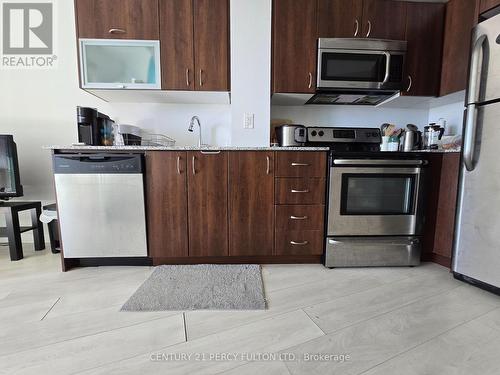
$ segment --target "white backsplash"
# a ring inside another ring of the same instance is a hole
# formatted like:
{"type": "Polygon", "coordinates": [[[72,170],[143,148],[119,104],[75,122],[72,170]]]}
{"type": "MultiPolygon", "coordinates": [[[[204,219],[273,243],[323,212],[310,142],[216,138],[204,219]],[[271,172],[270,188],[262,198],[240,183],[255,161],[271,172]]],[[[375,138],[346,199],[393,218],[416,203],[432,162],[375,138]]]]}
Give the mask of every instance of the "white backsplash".
{"type": "Polygon", "coordinates": [[[320,106],[316,105],[314,106],[273,106],[271,113],[272,119],[287,119],[291,120],[295,123],[310,126],[335,126],[358,127],[375,127],[379,128],[382,123],[391,123],[403,128],[407,123],[412,123],[422,128],[427,123],[428,117],[428,109],[406,109],[385,108],[354,106],[330,106],[326,105],[320,106]]]}
{"type": "Polygon", "coordinates": [[[384,123],[391,123],[399,127],[404,127],[409,123],[416,124],[422,131],[424,126],[443,117],[453,134],[462,134],[462,121],[465,93],[463,91],[440,98],[433,98],[417,105],[413,108],[409,107],[402,108],[384,107],[318,105],[286,106],[280,106],[272,105],[271,110],[271,119],[289,120],[294,123],[309,126],[337,126],[360,127],[379,127],[384,123]]]}
{"type": "Polygon", "coordinates": [[[193,133],[187,131],[191,117],[195,115],[201,119],[203,142],[212,145],[225,146],[230,144],[231,139],[231,109],[230,105],[196,104],[159,104],[141,103],[133,104],[129,103],[123,104],[114,103],[109,105],[110,109],[109,114],[117,123],[137,126],[151,133],[158,134],[163,134],[176,139],[176,145],[187,146],[193,146],[198,144],[198,129],[196,126],[193,133]]]}
{"type": "Polygon", "coordinates": [[[449,95],[450,97],[457,101],[450,103],[442,100],[445,98],[438,98],[433,101],[432,106],[429,110],[429,114],[428,119],[429,123],[436,122],[441,118],[446,119],[446,135],[453,135],[462,134],[463,123],[465,91],[461,91],[461,92],[449,95]]]}

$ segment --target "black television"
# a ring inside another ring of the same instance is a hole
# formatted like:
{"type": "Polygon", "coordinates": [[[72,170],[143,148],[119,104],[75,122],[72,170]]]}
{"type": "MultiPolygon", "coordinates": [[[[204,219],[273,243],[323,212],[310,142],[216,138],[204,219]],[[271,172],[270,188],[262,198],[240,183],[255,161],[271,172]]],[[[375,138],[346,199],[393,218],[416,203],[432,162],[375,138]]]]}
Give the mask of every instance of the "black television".
{"type": "Polygon", "coordinates": [[[20,180],[16,145],[12,135],[0,135],[0,200],[7,200],[12,197],[19,197],[23,195],[23,189],[20,180]]]}

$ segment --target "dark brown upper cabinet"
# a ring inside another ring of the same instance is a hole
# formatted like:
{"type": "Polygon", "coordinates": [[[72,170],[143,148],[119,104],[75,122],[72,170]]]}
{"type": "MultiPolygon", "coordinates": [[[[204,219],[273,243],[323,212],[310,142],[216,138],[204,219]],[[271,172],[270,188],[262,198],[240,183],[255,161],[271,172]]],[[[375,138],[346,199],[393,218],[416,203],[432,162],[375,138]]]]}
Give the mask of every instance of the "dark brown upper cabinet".
{"type": "Polygon", "coordinates": [[[407,3],[405,2],[388,0],[363,0],[363,13],[362,37],[381,39],[404,40],[405,38],[405,34],[407,9],[407,3]]]}
{"type": "Polygon", "coordinates": [[[318,0],[318,37],[335,38],[343,38],[362,37],[362,24],[363,0],[318,0]]]}
{"type": "Polygon", "coordinates": [[[317,2],[310,0],[273,0],[273,78],[272,82],[273,92],[286,93],[313,93],[315,89],[317,37],[317,2]]]}
{"type": "Polygon", "coordinates": [[[158,0],[75,0],[76,18],[78,34],[78,38],[128,39],[149,40],[159,40],[158,0]]]}
{"type": "Polygon", "coordinates": [[[229,91],[229,4],[227,0],[160,0],[160,35],[162,67],[162,88],[172,90],[223,91],[229,91]]]}
{"type": "Polygon", "coordinates": [[[196,90],[203,91],[229,91],[229,60],[228,56],[229,48],[229,5],[228,0],[194,0],[194,37],[195,75],[195,84],[196,90]]]}
{"type": "Polygon", "coordinates": [[[318,0],[318,37],[347,37],[370,38],[404,40],[405,33],[406,13],[406,2],[387,0],[318,0]]]}
{"type": "Polygon", "coordinates": [[[407,8],[408,17],[406,23],[406,39],[408,43],[406,67],[407,65],[408,85],[407,91],[403,92],[404,95],[419,96],[438,96],[440,85],[442,52],[443,46],[444,23],[446,8],[446,4],[430,3],[408,3],[407,8]]]}
{"type": "Polygon", "coordinates": [[[193,13],[193,0],[160,0],[160,43],[161,49],[162,85],[162,89],[181,90],[195,90],[194,79],[195,70],[194,59],[193,13]]]}
{"type": "Polygon", "coordinates": [[[483,13],[497,6],[500,6],[500,0],[480,0],[479,9],[479,13],[483,13]]]}
{"type": "Polygon", "coordinates": [[[153,258],[182,257],[188,257],[188,231],[186,178],[187,174],[187,152],[170,152],[154,151],[146,153],[146,185],[147,211],[148,237],[149,256],[153,258]]]}
{"type": "Polygon", "coordinates": [[[255,151],[229,152],[229,256],[273,255],[274,229],[274,152],[255,151]]]}
{"type": "Polygon", "coordinates": [[[442,96],[465,89],[467,84],[469,55],[472,37],[472,30],[477,22],[478,11],[476,2],[472,0],[450,0],[447,4],[444,38],[441,81],[440,95],[442,96]]]}
{"type": "Polygon", "coordinates": [[[228,256],[228,157],[227,152],[188,152],[188,205],[189,239],[189,256],[228,256]]]}

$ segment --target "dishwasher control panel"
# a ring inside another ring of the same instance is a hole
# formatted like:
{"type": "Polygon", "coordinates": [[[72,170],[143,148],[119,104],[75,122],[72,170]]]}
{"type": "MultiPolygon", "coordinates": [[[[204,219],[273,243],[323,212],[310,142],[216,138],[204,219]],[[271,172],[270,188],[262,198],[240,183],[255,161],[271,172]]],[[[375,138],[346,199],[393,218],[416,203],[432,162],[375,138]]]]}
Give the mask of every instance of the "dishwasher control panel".
{"type": "Polygon", "coordinates": [[[143,172],[142,154],[130,154],[126,155],[120,154],[71,154],[67,155],[54,155],[54,174],[135,174],[143,172]]]}

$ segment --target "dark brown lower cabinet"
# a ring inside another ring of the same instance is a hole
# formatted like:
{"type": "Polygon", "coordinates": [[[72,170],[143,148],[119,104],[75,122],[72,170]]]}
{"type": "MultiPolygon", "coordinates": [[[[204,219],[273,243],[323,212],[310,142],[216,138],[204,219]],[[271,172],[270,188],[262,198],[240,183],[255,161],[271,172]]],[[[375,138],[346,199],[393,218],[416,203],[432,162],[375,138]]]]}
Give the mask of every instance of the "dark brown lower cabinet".
{"type": "Polygon", "coordinates": [[[187,180],[188,192],[189,251],[189,256],[228,256],[228,157],[227,152],[200,152],[188,152],[188,176],[187,180]]]}
{"type": "Polygon", "coordinates": [[[429,168],[426,180],[427,188],[426,218],[424,227],[423,248],[423,255],[422,257],[424,261],[432,261],[450,268],[451,262],[458,187],[460,160],[460,153],[437,153],[429,155],[429,168]]]}
{"type": "MultiPolygon", "coordinates": [[[[153,264],[224,263],[288,263],[319,262],[323,249],[324,235],[325,170],[316,177],[276,178],[277,159],[289,160],[290,155],[272,151],[199,151],[187,152],[165,151],[146,152],[146,183],[149,256],[153,259],[153,264]]],[[[304,156],[297,152],[294,160],[308,160],[311,170],[318,170],[316,163],[325,166],[326,153],[304,156]]],[[[310,175],[306,167],[301,167],[301,174],[310,175]]]]}
{"type": "Polygon", "coordinates": [[[148,236],[149,256],[153,258],[178,257],[188,257],[188,219],[187,212],[186,167],[187,152],[169,152],[155,151],[146,153],[146,183],[147,217],[148,236]]]}
{"type": "Polygon", "coordinates": [[[275,246],[277,255],[321,255],[323,252],[323,244],[324,240],[323,235],[323,230],[319,230],[315,231],[276,231],[276,241],[275,246]]]}
{"type": "Polygon", "coordinates": [[[236,256],[273,255],[274,222],[274,153],[258,151],[229,152],[229,255],[236,256]]]}

